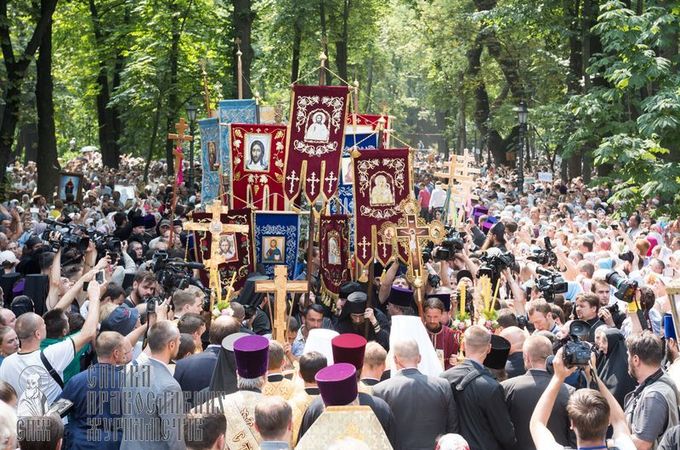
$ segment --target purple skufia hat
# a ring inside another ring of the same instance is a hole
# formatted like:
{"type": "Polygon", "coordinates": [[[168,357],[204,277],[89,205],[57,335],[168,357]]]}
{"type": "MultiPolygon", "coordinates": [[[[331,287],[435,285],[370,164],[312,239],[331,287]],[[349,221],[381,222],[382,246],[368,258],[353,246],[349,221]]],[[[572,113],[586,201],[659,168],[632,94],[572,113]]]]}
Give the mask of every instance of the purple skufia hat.
{"type": "Polygon", "coordinates": [[[348,405],[357,398],[358,392],[358,388],[356,376],[356,369],[353,364],[345,363],[337,363],[322,369],[316,374],[315,378],[323,401],[326,406],[339,406],[348,405]]]}
{"type": "Polygon", "coordinates": [[[260,377],[266,374],[268,367],[268,356],[269,340],[263,336],[255,335],[250,335],[242,337],[234,342],[234,351],[238,375],[243,378],[251,379],[260,377]]]}
{"type": "Polygon", "coordinates": [[[413,300],[413,296],[414,292],[409,289],[396,286],[392,286],[387,301],[395,305],[403,307],[410,307],[413,300]]]}

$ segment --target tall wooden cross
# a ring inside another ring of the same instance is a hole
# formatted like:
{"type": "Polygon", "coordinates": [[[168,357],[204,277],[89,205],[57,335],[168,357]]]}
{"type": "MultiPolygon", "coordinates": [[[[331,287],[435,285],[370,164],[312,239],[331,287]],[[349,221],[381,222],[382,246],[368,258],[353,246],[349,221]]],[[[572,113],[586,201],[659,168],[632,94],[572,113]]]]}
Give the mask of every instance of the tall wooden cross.
{"type": "Polygon", "coordinates": [[[408,252],[408,266],[407,279],[413,283],[416,288],[417,303],[420,317],[423,318],[422,299],[422,293],[421,289],[424,284],[426,277],[423,270],[421,245],[427,241],[434,241],[436,244],[441,243],[446,234],[446,230],[443,224],[437,221],[426,224],[424,220],[418,217],[419,207],[417,201],[412,199],[403,203],[404,215],[396,225],[389,225],[385,232],[393,238],[397,243],[392,247],[398,250],[398,244],[402,243],[406,244],[408,252]]]}
{"type": "Polygon", "coordinates": [[[286,344],[286,333],[287,329],[286,316],[286,309],[287,305],[286,298],[287,293],[308,293],[309,285],[308,281],[288,281],[288,267],[284,264],[275,265],[275,275],[274,280],[268,280],[256,281],[255,290],[256,293],[274,293],[275,297],[274,306],[273,338],[281,344],[286,344]]]}
{"type": "Polygon", "coordinates": [[[212,292],[210,305],[211,312],[216,301],[221,302],[222,290],[219,274],[219,265],[225,262],[223,257],[220,256],[219,239],[221,234],[226,233],[247,233],[251,230],[248,225],[238,224],[225,224],[221,222],[221,215],[226,212],[220,200],[216,198],[210,206],[209,210],[212,215],[210,222],[204,223],[189,222],[184,225],[184,229],[190,231],[199,231],[211,233],[211,243],[210,258],[203,261],[204,266],[209,270],[210,288],[212,292]]]}
{"type": "Polygon", "coordinates": [[[445,202],[444,213],[443,215],[444,219],[455,224],[457,216],[455,208],[455,198],[459,200],[461,205],[466,205],[473,197],[472,189],[475,187],[475,176],[480,174],[480,170],[472,166],[475,162],[474,156],[470,154],[468,149],[465,149],[463,155],[452,155],[449,162],[447,163],[449,170],[446,172],[439,172],[434,175],[439,178],[448,179],[447,197],[445,202]]]}
{"type": "MultiPolygon", "coordinates": [[[[179,122],[175,124],[176,133],[169,133],[167,138],[175,142],[175,148],[173,151],[173,155],[175,159],[176,173],[176,177],[173,186],[173,194],[171,202],[171,222],[174,222],[174,216],[177,200],[177,186],[180,181],[180,176],[182,169],[183,154],[182,149],[184,142],[193,141],[193,136],[185,135],[188,126],[183,118],[180,118],[179,122]]],[[[174,225],[170,231],[170,244],[171,248],[174,247],[174,225]]]]}

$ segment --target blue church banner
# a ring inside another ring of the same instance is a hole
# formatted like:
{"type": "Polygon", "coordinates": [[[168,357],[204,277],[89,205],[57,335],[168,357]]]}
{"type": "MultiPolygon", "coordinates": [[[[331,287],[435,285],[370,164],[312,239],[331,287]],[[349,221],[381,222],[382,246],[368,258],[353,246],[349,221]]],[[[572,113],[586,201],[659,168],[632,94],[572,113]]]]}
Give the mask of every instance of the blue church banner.
{"type": "Polygon", "coordinates": [[[218,108],[219,130],[220,139],[219,156],[222,169],[222,182],[226,196],[222,203],[231,206],[231,167],[230,134],[229,125],[233,123],[252,124],[257,123],[258,116],[256,103],[254,99],[238,100],[233,99],[219,101],[218,108]]]}
{"type": "Polygon", "coordinates": [[[213,201],[219,194],[219,186],[220,180],[219,171],[220,167],[219,150],[220,143],[219,128],[219,122],[217,118],[198,120],[198,122],[201,138],[201,167],[203,168],[201,196],[202,203],[207,204],[213,201]]]}
{"type": "Polygon", "coordinates": [[[298,246],[300,237],[300,217],[297,213],[279,212],[256,212],[255,219],[255,258],[256,264],[262,264],[265,275],[274,276],[274,266],[280,264],[286,264],[288,269],[288,278],[293,280],[299,250],[298,246]]]}

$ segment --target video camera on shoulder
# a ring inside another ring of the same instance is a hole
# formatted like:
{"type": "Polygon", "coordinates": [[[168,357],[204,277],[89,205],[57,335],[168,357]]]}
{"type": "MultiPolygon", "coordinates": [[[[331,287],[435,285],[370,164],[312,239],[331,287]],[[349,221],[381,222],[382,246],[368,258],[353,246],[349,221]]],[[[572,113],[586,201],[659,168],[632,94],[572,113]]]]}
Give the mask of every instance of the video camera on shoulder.
{"type": "Polygon", "coordinates": [[[41,236],[41,240],[48,241],[53,250],[57,251],[61,248],[70,247],[76,247],[82,254],[86,251],[89,245],[90,240],[88,236],[83,236],[80,232],[80,227],[72,224],[68,224],[50,219],[43,220],[47,225],[45,230],[41,236]]]}
{"type": "Polygon", "coordinates": [[[541,293],[544,299],[548,302],[552,303],[554,302],[555,294],[560,294],[568,292],[568,284],[561,275],[557,272],[545,269],[541,267],[537,267],[536,272],[539,276],[535,282],[536,287],[541,293]]]}
{"type": "Polygon", "coordinates": [[[195,262],[188,262],[178,258],[170,258],[168,252],[159,250],[154,253],[152,261],[153,271],[156,275],[156,279],[163,288],[165,292],[172,296],[173,291],[185,289],[190,286],[194,286],[200,289],[206,296],[203,306],[203,311],[209,311],[210,307],[210,290],[203,285],[199,278],[194,277],[192,271],[195,269],[204,269],[205,265],[195,262]]]}
{"type": "Polygon", "coordinates": [[[539,250],[534,251],[534,253],[528,257],[529,260],[541,265],[548,265],[553,266],[557,264],[557,257],[553,250],[550,238],[546,236],[544,239],[544,243],[545,249],[539,250]]]}
{"type": "Polygon", "coordinates": [[[520,268],[513,254],[509,252],[504,253],[497,249],[491,249],[495,251],[488,251],[480,256],[480,266],[477,273],[478,278],[484,276],[488,276],[492,281],[494,285],[500,277],[502,271],[509,268],[514,272],[519,272],[520,268]]]}
{"type": "MultiPolygon", "coordinates": [[[[554,349],[555,353],[561,348],[563,349],[562,359],[567,368],[575,367],[586,368],[590,362],[591,355],[593,350],[590,344],[584,341],[590,331],[590,325],[586,322],[582,320],[575,320],[570,324],[568,336],[559,341],[554,349]]],[[[554,374],[554,355],[550,355],[546,360],[546,369],[550,374],[554,374]]]]}
{"type": "Polygon", "coordinates": [[[457,231],[454,227],[446,227],[447,235],[440,245],[435,247],[432,242],[428,243],[428,244],[423,252],[423,260],[427,262],[432,259],[436,262],[449,260],[454,258],[457,253],[462,252],[466,240],[464,240],[466,233],[457,231]]]}

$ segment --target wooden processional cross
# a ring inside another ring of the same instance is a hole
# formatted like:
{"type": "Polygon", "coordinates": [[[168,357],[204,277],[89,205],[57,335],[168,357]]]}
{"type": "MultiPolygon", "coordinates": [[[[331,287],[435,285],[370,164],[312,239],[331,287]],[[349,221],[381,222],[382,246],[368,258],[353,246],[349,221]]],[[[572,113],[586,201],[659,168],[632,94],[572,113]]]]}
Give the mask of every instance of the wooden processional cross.
{"type": "Polygon", "coordinates": [[[456,226],[459,218],[455,206],[455,197],[459,199],[461,205],[465,205],[474,198],[472,191],[475,185],[475,181],[474,176],[480,174],[480,170],[472,166],[475,162],[474,156],[470,154],[468,149],[465,149],[463,155],[453,155],[447,164],[449,168],[448,172],[443,172],[435,173],[435,177],[448,179],[447,197],[446,198],[443,216],[444,220],[456,226]]]}
{"type": "Polygon", "coordinates": [[[306,281],[288,281],[288,267],[284,264],[275,265],[275,276],[273,280],[268,280],[256,281],[255,290],[256,293],[274,293],[275,297],[274,304],[273,333],[273,338],[281,344],[286,344],[286,333],[287,329],[286,316],[287,301],[286,300],[287,293],[307,293],[309,288],[309,283],[306,281]]]}
{"type": "Polygon", "coordinates": [[[420,317],[423,318],[422,299],[422,293],[421,289],[424,284],[424,277],[422,259],[421,245],[427,241],[432,241],[439,245],[447,233],[444,225],[440,222],[436,221],[426,224],[424,220],[418,217],[419,207],[417,201],[410,200],[404,204],[404,215],[397,225],[390,226],[388,232],[397,243],[394,247],[398,249],[398,243],[403,243],[407,246],[409,263],[407,277],[413,284],[416,289],[417,304],[420,317]]]}
{"type": "MultiPolygon", "coordinates": [[[[176,133],[168,133],[167,139],[175,142],[175,148],[173,149],[173,153],[176,169],[175,179],[173,183],[173,194],[171,202],[171,223],[173,223],[177,200],[178,175],[181,173],[182,167],[183,154],[182,150],[184,142],[188,142],[193,141],[193,136],[184,134],[188,127],[184,119],[184,118],[180,118],[179,122],[175,124],[176,133]]],[[[174,225],[170,231],[170,247],[174,249],[174,225]]]]}
{"type": "Polygon", "coordinates": [[[203,223],[189,222],[184,225],[184,229],[188,231],[199,231],[211,233],[211,243],[210,258],[203,261],[204,266],[209,270],[209,285],[212,292],[210,304],[210,311],[212,311],[216,299],[218,303],[221,302],[222,290],[218,266],[226,261],[220,257],[219,241],[220,235],[226,233],[248,233],[250,230],[248,225],[238,224],[225,224],[221,222],[221,215],[226,212],[220,200],[216,198],[210,206],[209,211],[212,215],[210,222],[203,223]]]}

